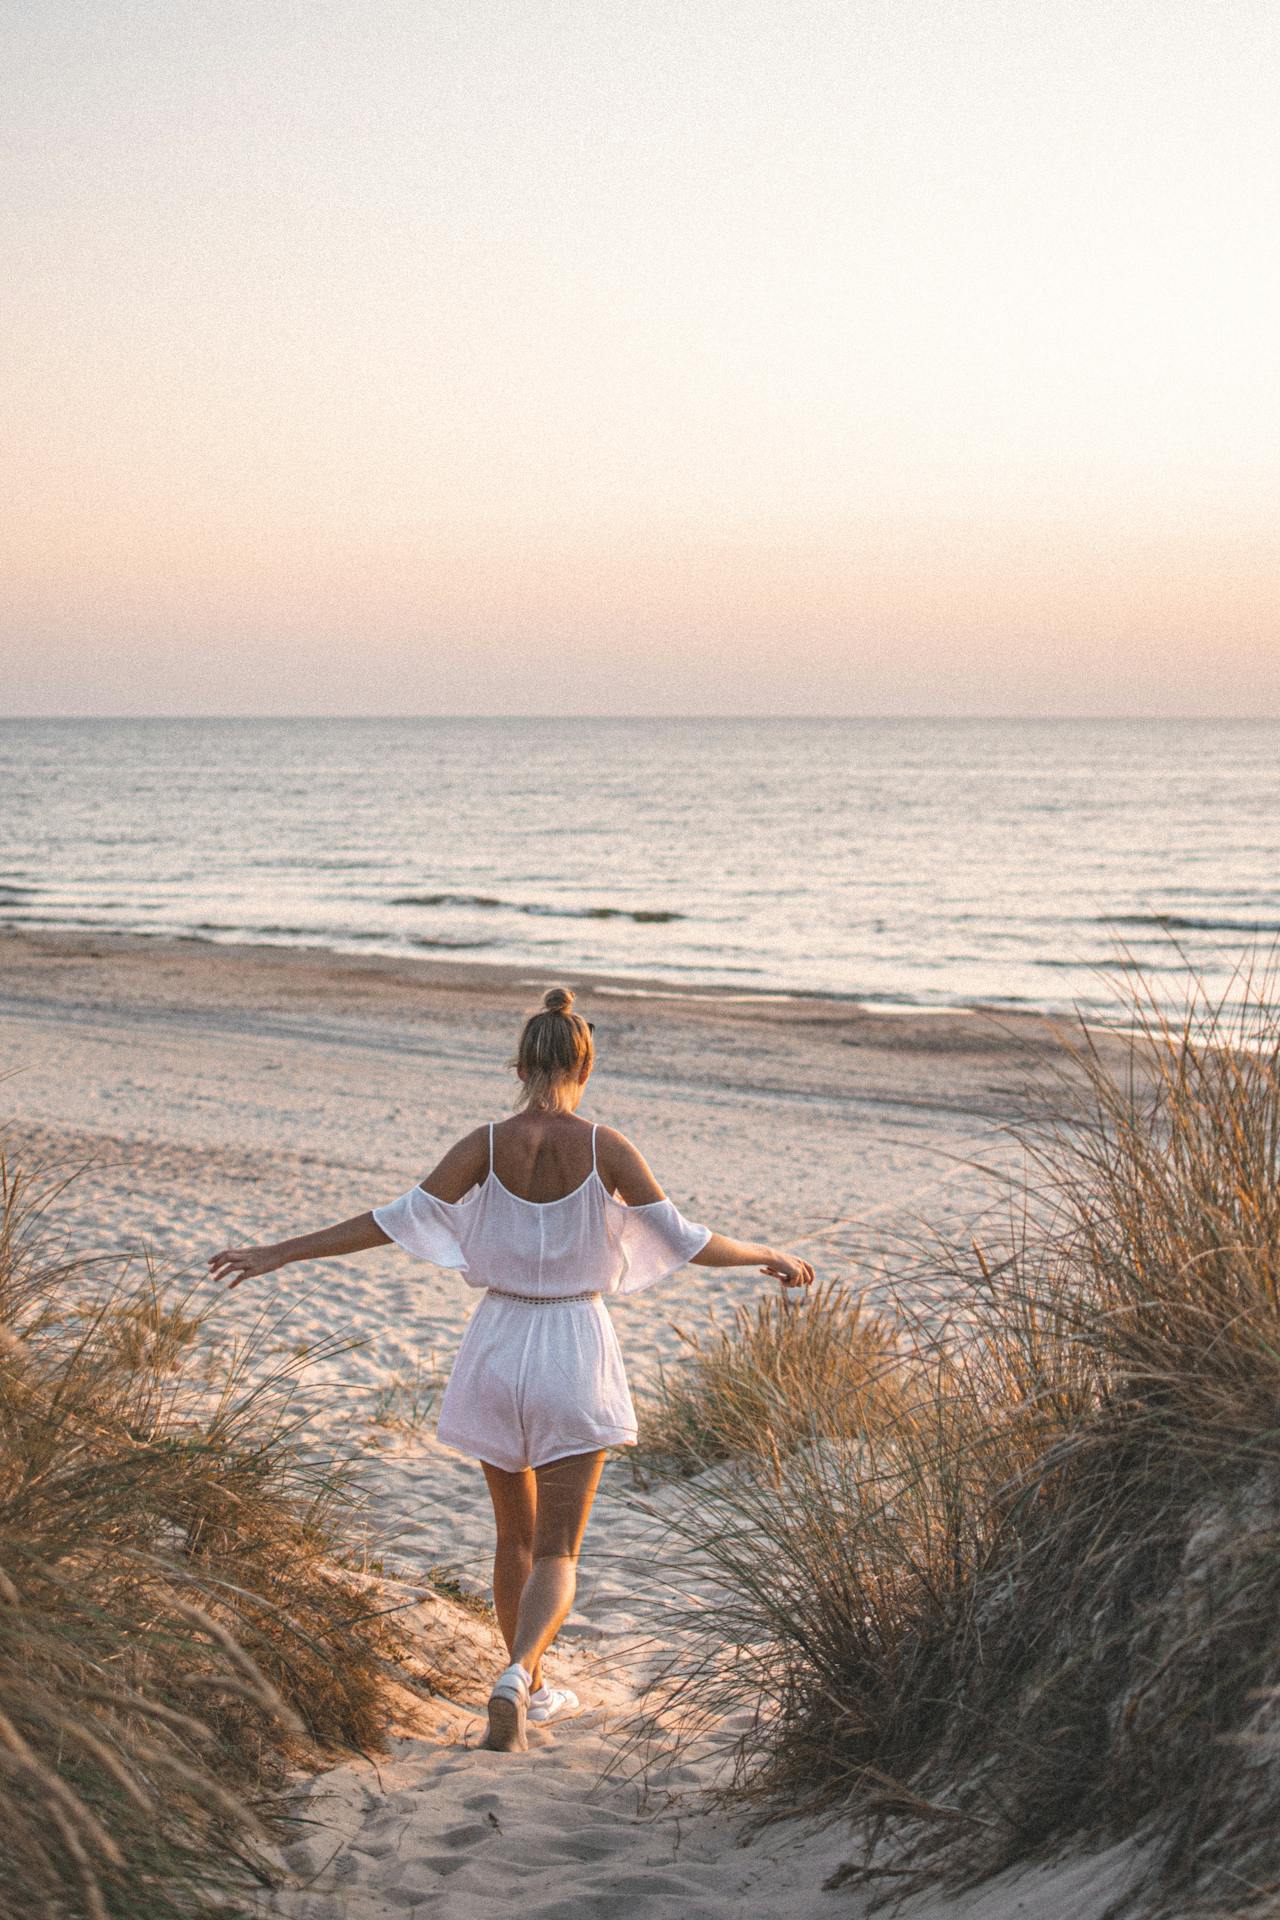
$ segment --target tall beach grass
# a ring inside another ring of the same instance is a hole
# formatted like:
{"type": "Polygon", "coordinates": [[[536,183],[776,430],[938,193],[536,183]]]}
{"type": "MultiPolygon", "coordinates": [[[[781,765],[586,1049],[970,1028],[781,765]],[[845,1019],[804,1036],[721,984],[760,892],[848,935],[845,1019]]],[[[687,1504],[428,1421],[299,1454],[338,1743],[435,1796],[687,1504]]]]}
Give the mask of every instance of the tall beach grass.
{"type": "Polygon", "coordinates": [[[658,1686],[652,1731],[677,1725],[686,1739],[731,1709],[752,1709],[731,1756],[731,1787],[766,1815],[806,1809],[854,1819],[860,1837],[845,1873],[899,1892],[921,1878],[983,1876],[1056,1847],[1133,1839],[1146,1868],[1142,1903],[1150,1912],[1241,1911],[1274,1898],[1280,1875],[1280,1357],[1280,1011],[1264,986],[1230,1020],[1197,994],[1174,1024],[1138,988],[1124,1039],[1073,1029],[1054,1118],[1028,1129],[1000,1231],[977,1242],[917,1247],[880,1319],[854,1312],[847,1287],[773,1316],[783,1343],[761,1341],[747,1315],[699,1351],[648,1421],[648,1471],[696,1473],[668,1511],[690,1590],[681,1654],[658,1686]],[[841,1357],[825,1338],[833,1306],[850,1337],[841,1357]],[[831,1382],[844,1379],[848,1419],[831,1418],[831,1382]]]}
{"type": "Polygon", "coordinates": [[[117,1263],[77,1261],[56,1251],[46,1215],[52,1192],[0,1161],[0,1915],[73,1920],[159,1920],[208,1910],[210,1901],[269,1875],[263,1818],[290,1765],[335,1749],[381,1745],[384,1678],[398,1638],[363,1583],[341,1572],[347,1494],[341,1476],[310,1455],[294,1389],[306,1356],[273,1370],[251,1346],[232,1348],[212,1370],[197,1364],[201,1318],[191,1303],[117,1263]]]}

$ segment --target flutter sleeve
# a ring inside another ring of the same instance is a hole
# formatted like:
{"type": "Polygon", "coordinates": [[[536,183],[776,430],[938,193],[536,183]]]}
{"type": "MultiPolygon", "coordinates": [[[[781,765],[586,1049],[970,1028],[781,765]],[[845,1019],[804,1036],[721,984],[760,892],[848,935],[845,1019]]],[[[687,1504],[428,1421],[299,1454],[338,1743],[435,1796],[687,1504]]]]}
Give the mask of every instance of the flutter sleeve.
{"type": "Polygon", "coordinates": [[[711,1237],[711,1229],[687,1220],[669,1199],[627,1207],[617,1202],[611,1209],[616,1244],[622,1257],[622,1268],[616,1291],[620,1293],[635,1293],[670,1275],[700,1252],[711,1237]]]}
{"type": "Polygon", "coordinates": [[[420,1186],[414,1186],[396,1200],[372,1210],[372,1217],[383,1232],[412,1255],[441,1267],[465,1272],[468,1264],[451,1218],[453,1208],[428,1193],[420,1186]]]}

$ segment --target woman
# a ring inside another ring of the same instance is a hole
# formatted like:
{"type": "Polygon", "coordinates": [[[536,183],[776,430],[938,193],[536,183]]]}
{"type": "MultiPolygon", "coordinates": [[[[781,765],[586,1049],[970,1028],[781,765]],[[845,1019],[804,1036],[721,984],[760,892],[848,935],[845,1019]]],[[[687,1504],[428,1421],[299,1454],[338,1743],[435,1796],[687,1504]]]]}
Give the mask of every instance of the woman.
{"type": "Polygon", "coordinates": [[[272,1245],[225,1250],[210,1258],[212,1274],[234,1286],[292,1262],[353,1254],[394,1240],[413,1255],[466,1274],[469,1285],[487,1289],[467,1325],[441,1406],[437,1437],[483,1464],[495,1514],[494,1603],[510,1660],[488,1699],[487,1747],[504,1751],[526,1749],[526,1721],[545,1722],[579,1710],[574,1694],[542,1684],[541,1660],[574,1602],[578,1554],[607,1447],[636,1444],[636,1418],[604,1295],[639,1291],[689,1262],[710,1267],[757,1265],[789,1286],[809,1286],[814,1276],[808,1263],[761,1245],[737,1242],[687,1221],[666,1197],[639,1151],[619,1132],[580,1119],[576,1110],[595,1061],[591,1024],[572,1010],[573,993],[554,987],[523,1027],[514,1064],[522,1088],[514,1116],[476,1129],[452,1146],[427,1178],[399,1198],[338,1225],[272,1245]]]}

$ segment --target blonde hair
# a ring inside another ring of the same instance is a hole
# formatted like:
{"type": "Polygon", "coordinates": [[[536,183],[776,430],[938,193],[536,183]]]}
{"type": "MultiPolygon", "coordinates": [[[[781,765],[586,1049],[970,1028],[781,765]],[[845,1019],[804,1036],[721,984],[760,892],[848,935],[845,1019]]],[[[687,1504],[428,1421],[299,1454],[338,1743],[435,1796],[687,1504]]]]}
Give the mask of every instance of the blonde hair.
{"type": "Polygon", "coordinates": [[[584,1064],[594,1063],[594,1046],[590,1024],[572,1009],[574,996],[568,988],[556,987],[547,990],[541,1011],[531,1015],[524,1024],[513,1063],[522,1081],[517,1103],[520,1107],[559,1106],[559,1085],[566,1080],[576,1079],[584,1064]]]}

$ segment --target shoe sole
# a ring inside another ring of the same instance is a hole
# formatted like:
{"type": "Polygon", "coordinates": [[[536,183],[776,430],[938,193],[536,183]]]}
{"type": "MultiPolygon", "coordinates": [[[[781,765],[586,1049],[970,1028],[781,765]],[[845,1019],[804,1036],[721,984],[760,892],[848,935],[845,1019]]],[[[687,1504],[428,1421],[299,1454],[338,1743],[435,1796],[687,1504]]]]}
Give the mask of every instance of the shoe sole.
{"type": "Polygon", "coordinates": [[[525,1712],[519,1703],[504,1696],[494,1694],[488,1702],[488,1732],[484,1745],[487,1750],[506,1752],[522,1752],[528,1750],[525,1728],[525,1712]]]}

